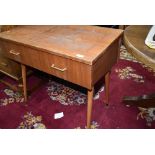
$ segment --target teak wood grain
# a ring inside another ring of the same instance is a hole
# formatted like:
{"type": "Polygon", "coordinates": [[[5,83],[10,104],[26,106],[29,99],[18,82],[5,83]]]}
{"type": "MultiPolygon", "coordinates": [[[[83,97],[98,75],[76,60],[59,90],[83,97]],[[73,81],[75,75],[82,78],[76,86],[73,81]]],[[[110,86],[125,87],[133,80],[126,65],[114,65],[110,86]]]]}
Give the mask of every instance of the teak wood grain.
{"type": "Polygon", "coordinates": [[[106,75],[106,89],[108,92],[106,92],[106,102],[108,105],[109,98],[109,73],[112,67],[116,62],[118,58],[118,52],[120,40],[123,32],[122,30],[119,30],[107,28],[102,28],[94,26],[20,26],[8,31],[0,34],[0,47],[6,57],[16,61],[22,64],[22,71],[24,88],[25,100],[27,100],[26,87],[26,76],[25,74],[26,70],[25,65],[27,65],[35,68],[63,79],[79,85],[84,87],[88,89],[88,97],[87,120],[87,128],[90,128],[91,122],[91,116],[94,85],[101,78],[106,75]]]}
{"type": "Polygon", "coordinates": [[[81,61],[84,63],[92,65],[105,51],[108,47],[113,42],[119,38],[123,31],[117,29],[103,28],[95,26],[20,26],[18,27],[12,29],[12,30],[1,33],[0,36],[1,39],[10,40],[19,44],[29,46],[32,48],[39,49],[43,51],[50,52],[48,53],[53,54],[72,59],[77,61],[81,61]],[[82,58],[78,57],[77,54],[83,56],[82,58]]]}

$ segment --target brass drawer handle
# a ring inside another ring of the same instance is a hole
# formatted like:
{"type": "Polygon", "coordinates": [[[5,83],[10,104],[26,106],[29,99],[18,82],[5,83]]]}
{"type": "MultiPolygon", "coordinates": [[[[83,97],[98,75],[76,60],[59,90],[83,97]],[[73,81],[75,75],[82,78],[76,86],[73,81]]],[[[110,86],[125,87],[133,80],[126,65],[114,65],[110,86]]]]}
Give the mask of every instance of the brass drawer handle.
{"type": "Polygon", "coordinates": [[[59,71],[63,72],[67,70],[67,68],[63,68],[63,69],[57,67],[53,64],[52,63],[51,68],[53,68],[59,71]]]}
{"type": "Polygon", "coordinates": [[[9,53],[17,56],[21,54],[20,53],[13,50],[10,50],[9,53]]]}
{"type": "Polygon", "coordinates": [[[1,65],[7,67],[9,65],[3,62],[1,62],[1,65]]]}

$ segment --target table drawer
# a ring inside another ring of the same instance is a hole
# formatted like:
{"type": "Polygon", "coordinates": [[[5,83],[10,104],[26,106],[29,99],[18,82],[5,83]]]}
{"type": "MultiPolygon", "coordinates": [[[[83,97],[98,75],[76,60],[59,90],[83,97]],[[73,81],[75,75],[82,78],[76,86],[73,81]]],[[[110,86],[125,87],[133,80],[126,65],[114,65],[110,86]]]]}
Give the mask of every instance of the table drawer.
{"type": "Polygon", "coordinates": [[[40,69],[38,68],[40,68],[39,53],[38,51],[33,49],[29,47],[27,47],[23,45],[19,45],[15,43],[7,41],[4,41],[0,40],[0,47],[2,52],[6,57],[21,63],[24,64],[28,65],[32,67],[40,69]]]}
{"type": "Polygon", "coordinates": [[[71,59],[70,59],[55,55],[43,52],[42,52],[40,56],[40,60],[42,61],[41,66],[42,70],[57,77],[58,77],[76,84],[80,85],[89,89],[91,89],[91,66],[86,64],[84,64],[80,62],[75,61],[71,59]]]}
{"type": "Polygon", "coordinates": [[[20,48],[15,44],[13,44],[9,42],[7,42],[0,40],[0,49],[2,54],[8,58],[15,60],[20,62],[21,61],[21,57],[20,48]]]}

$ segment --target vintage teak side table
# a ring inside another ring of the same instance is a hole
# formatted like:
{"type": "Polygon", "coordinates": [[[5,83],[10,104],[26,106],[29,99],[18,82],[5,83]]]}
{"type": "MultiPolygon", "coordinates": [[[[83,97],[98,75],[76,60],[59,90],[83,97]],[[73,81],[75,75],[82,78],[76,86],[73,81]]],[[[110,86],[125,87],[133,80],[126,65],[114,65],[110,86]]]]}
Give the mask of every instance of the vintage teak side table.
{"type": "Polygon", "coordinates": [[[121,36],[123,31],[118,29],[104,28],[99,27],[95,26],[77,26],[19,26],[8,31],[4,32],[0,34],[0,49],[6,57],[18,62],[21,63],[23,83],[23,89],[25,101],[27,101],[26,74],[26,66],[30,66],[37,69],[73,83],[84,87],[88,89],[87,119],[87,128],[90,128],[94,87],[95,83],[105,75],[105,85],[106,103],[110,102],[109,101],[109,73],[112,67],[116,63],[119,53],[119,49],[121,36]]]}

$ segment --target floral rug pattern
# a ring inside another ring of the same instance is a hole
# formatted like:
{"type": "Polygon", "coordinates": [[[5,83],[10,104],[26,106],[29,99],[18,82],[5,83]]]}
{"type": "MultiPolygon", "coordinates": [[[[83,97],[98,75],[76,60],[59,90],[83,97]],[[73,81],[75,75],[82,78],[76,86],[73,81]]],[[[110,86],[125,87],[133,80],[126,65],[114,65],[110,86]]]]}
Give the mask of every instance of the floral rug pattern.
{"type": "MultiPolygon", "coordinates": [[[[62,84],[58,83],[54,81],[49,80],[48,86],[47,89],[48,94],[52,100],[59,101],[61,104],[66,105],[77,105],[86,104],[87,102],[87,95],[79,91],[73,89],[62,84]]],[[[96,94],[95,93],[94,100],[95,100],[99,99],[100,95],[100,93],[104,91],[104,86],[102,86],[96,94]]]]}
{"type": "Polygon", "coordinates": [[[153,122],[155,119],[155,108],[146,108],[138,107],[138,108],[140,111],[137,116],[137,120],[139,120],[139,118],[147,120],[146,121],[146,125],[150,127],[151,127],[153,122]]]}
{"type": "Polygon", "coordinates": [[[120,59],[125,60],[131,61],[134,62],[139,63],[141,62],[137,61],[137,59],[128,52],[127,52],[126,48],[122,45],[120,49],[120,59]]]}
{"type": "MultiPolygon", "coordinates": [[[[129,66],[126,67],[122,69],[119,68],[114,70],[116,71],[114,72],[118,73],[119,78],[123,80],[124,79],[132,79],[133,81],[143,83],[144,81],[144,80],[143,76],[136,74],[136,70],[129,66]]],[[[141,62],[137,61],[137,59],[128,52],[127,51],[125,47],[123,46],[121,46],[120,53],[120,59],[130,61],[136,63],[140,63],[141,65],[141,62]]]]}
{"type": "Polygon", "coordinates": [[[23,103],[24,101],[24,99],[21,93],[17,92],[12,91],[14,90],[9,89],[5,89],[0,92],[6,94],[4,95],[8,97],[1,99],[0,100],[0,106],[5,106],[12,103],[23,103]]]}
{"type": "Polygon", "coordinates": [[[20,124],[18,128],[19,129],[45,129],[46,127],[42,122],[42,116],[34,116],[31,112],[27,112],[23,117],[22,119],[24,120],[20,123],[20,124]]]}
{"type": "Polygon", "coordinates": [[[74,105],[72,104],[78,105],[85,104],[87,100],[87,96],[84,94],[80,92],[65,86],[65,85],[58,83],[54,81],[49,81],[49,86],[48,84],[47,90],[48,94],[52,100],[55,100],[60,102],[61,104],[66,105],[74,105]]]}
{"type": "Polygon", "coordinates": [[[128,66],[128,67],[121,69],[115,69],[115,72],[118,73],[119,78],[123,80],[124,79],[131,79],[136,82],[143,83],[144,81],[144,80],[143,76],[136,74],[136,72],[133,68],[128,66]]]}
{"type": "Polygon", "coordinates": [[[155,77],[155,70],[154,70],[148,66],[144,64],[140,61],[139,61],[127,51],[125,47],[122,45],[120,49],[120,59],[129,61],[141,64],[142,67],[146,69],[150,72],[154,72],[153,73],[155,77]]]}

